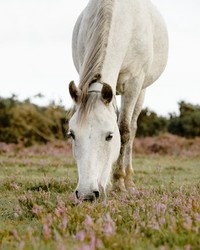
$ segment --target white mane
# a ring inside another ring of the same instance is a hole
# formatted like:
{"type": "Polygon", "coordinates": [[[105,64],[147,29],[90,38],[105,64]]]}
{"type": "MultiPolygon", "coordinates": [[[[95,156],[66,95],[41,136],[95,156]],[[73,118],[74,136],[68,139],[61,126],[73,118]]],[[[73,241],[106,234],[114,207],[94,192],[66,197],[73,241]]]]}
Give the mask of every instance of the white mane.
{"type": "Polygon", "coordinates": [[[80,76],[80,82],[79,87],[82,91],[83,95],[83,100],[87,93],[90,83],[96,80],[99,80],[101,76],[100,74],[102,67],[103,62],[105,55],[109,36],[109,32],[112,18],[113,0],[105,0],[100,2],[98,9],[97,7],[98,11],[94,16],[93,14],[90,21],[90,25],[88,26],[86,31],[87,49],[85,53],[83,63],[81,67],[80,76]]]}

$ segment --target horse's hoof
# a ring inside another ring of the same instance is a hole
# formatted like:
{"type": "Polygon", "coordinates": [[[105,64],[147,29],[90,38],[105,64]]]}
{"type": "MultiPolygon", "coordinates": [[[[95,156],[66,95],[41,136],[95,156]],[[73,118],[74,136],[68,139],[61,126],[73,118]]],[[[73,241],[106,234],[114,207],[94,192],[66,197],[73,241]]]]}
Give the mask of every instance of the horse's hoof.
{"type": "Polygon", "coordinates": [[[125,186],[128,193],[130,194],[134,194],[134,193],[136,189],[135,184],[134,185],[133,181],[127,181],[129,182],[125,182],[125,186]]]}
{"type": "Polygon", "coordinates": [[[129,194],[134,194],[136,189],[135,187],[127,187],[126,189],[129,194]]]}
{"type": "Polygon", "coordinates": [[[127,189],[125,187],[119,186],[114,186],[113,189],[114,192],[119,193],[127,193],[127,189]]]}
{"type": "Polygon", "coordinates": [[[120,178],[122,179],[116,180],[114,182],[113,187],[113,191],[119,193],[126,193],[127,191],[124,183],[124,179],[120,178]]]}

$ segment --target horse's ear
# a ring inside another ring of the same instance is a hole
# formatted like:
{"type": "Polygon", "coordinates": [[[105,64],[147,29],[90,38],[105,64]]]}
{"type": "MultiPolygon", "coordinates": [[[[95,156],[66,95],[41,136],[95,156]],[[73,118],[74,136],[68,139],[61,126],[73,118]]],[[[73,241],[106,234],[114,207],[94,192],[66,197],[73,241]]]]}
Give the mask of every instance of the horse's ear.
{"type": "Polygon", "coordinates": [[[103,83],[103,86],[101,91],[102,99],[105,104],[109,104],[112,100],[113,96],[113,92],[111,87],[109,87],[111,86],[105,83],[103,83]]]}
{"type": "Polygon", "coordinates": [[[77,103],[80,101],[81,95],[81,90],[78,88],[76,86],[74,82],[75,81],[71,81],[69,85],[69,91],[72,99],[77,103]]]}

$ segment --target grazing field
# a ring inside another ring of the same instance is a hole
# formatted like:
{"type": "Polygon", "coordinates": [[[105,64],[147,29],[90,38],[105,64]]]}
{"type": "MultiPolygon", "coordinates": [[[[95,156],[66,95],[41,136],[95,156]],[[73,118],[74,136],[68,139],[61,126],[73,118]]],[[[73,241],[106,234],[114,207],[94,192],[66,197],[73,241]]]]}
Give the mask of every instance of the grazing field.
{"type": "Polygon", "coordinates": [[[4,145],[0,153],[0,249],[75,249],[79,250],[108,249],[124,250],[133,249],[183,249],[187,250],[194,249],[200,249],[200,155],[193,156],[183,155],[176,156],[152,154],[147,155],[137,154],[134,161],[135,168],[134,179],[136,186],[135,193],[131,195],[120,194],[109,192],[106,201],[97,201],[93,203],[77,201],[73,193],[76,183],[77,176],[75,164],[71,156],[68,144],[58,144],[51,146],[36,146],[26,149],[4,145]]]}

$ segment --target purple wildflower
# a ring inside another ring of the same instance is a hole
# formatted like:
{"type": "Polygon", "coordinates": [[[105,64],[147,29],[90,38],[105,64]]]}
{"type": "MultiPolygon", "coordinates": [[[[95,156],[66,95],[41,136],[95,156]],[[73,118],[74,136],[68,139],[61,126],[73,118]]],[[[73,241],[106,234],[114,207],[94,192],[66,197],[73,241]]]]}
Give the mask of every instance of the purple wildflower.
{"type": "Polygon", "coordinates": [[[79,231],[75,236],[75,240],[76,239],[80,241],[84,241],[86,233],[84,230],[79,231]]]}
{"type": "Polygon", "coordinates": [[[43,224],[43,226],[42,233],[45,240],[48,240],[51,236],[51,229],[48,224],[43,224]]]}
{"type": "Polygon", "coordinates": [[[84,225],[87,229],[87,227],[91,227],[93,225],[93,221],[91,217],[88,215],[87,216],[86,214],[85,219],[83,222],[84,225]]]}

